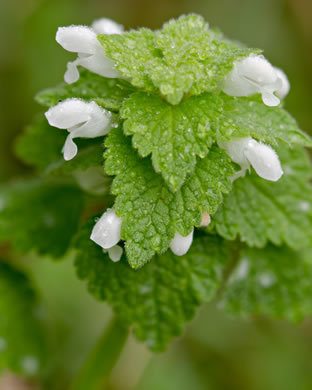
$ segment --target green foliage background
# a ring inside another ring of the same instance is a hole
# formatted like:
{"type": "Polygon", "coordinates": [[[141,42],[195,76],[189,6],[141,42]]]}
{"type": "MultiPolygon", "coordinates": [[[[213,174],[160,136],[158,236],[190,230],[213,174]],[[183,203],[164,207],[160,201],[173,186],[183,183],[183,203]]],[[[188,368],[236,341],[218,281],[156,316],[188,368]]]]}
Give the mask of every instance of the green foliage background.
{"type": "MultiPolygon", "coordinates": [[[[0,180],[6,180],[28,171],[11,153],[14,138],[30,121],[39,108],[32,97],[40,90],[56,84],[62,79],[66,61],[73,57],[56,44],[54,38],[57,27],[73,24],[86,24],[102,16],[111,17],[129,28],[143,26],[159,28],[165,20],[183,13],[196,12],[203,15],[212,26],[217,26],[229,37],[242,41],[249,47],[262,47],[266,56],[273,64],[285,70],[289,77],[292,89],[286,100],[286,108],[296,118],[303,129],[312,134],[311,106],[312,100],[312,28],[309,19],[312,13],[312,3],[308,0],[183,0],[91,0],[87,1],[79,0],[5,0],[0,3],[0,180]]],[[[151,357],[144,347],[131,340],[114,372],[111,385],[112,389],[166,390],[211,389],[215,390],[310,389],[312,385],[312,323],[308,320],[299,326],[291,326],[287,323],[273,322],[266,319],[234,320],[225,317],[213,307],[208,306],[201,310],[194,323],[188,327],[184,338],[175,342],[166,353],[151,357]]],[[[57,264],[31,256],[24,260],[31,264],[32,278],[37,286],[47,307],[44,319],[51,329],[50,344],[54,346],[55,352],[47,370],[58,368],[59,372],[58,380],[54,382],[53,390],[64,389],[68,380],[75,373],[104,326],[110,315],[109,309],[93,300],[87,293],[84,284],[76,280],[71,260],[57,264]]],[[[8,248],[0,247],[0,257],[6,257],[8,248]]],[[[256,286],[250,285],[250,295],[256,286]]]]}

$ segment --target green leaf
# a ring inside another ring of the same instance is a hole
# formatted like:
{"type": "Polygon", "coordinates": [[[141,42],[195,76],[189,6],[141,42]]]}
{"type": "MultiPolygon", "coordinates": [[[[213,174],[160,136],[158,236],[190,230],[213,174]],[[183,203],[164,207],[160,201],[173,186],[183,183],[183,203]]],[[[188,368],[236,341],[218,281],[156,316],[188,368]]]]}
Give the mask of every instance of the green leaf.
{"type": "Polygon", "coordinates": [[[39,104],[50,107],[55,105],[61,101],[71,98],[80,98],[87,101],[94,101],[99,105],[111,111],[118,111],[124,99],[132,93],[133,89],[128,83],[123,80],[105,78],[94,73],[90,72],[82,68],[80,70],[80,77],[78,81],[72,84],[68,84],[62,83],[56,87],[47,89],[37,94],[36,99],[39,104]]]}
{"type": "Polygon", "coordinates": [[[192,97],[175,106],[170,105],[155,95],[150,95],[138,92],[132,95],[123,105],[121,111],[122,118],[126,119],[124,123],[124,131],[126,135],[133,135],[132,144],[139,152],[142,157],[152,154],[153,165],[156,172],[160,172],[171,189],[175,191],[179,189],[184,182],[187,175],[193,172],[197,161],[196,156],[205,157],[215,137],[215,130],[212,126],[216,120],[220,104],[218,96],[211,94],[205,94],[198,97],[192,97]]]}
{"type": "Polygon", "coordinates": [[[24,376],[30,376],[37,375],[43,364],[44,351],[43,344],[43,337],[40,325],[38,319],[38,305],[35,293],[27,276],[22,272],[3,262],[3,259],[0,263],[0,371],[8,369],[24,376]]]}
{"type": "Polygon", "coordinates": [[[74,139],[79,151],[76,157],[68,162],[63,159],[62,149],[68,134],[66,130],[62,130],[49,126],[47,120],[41,115],[36,118],[33,125],[27,127],[25,132],[20,135],[16,140],[15,149],[16,155],[24,162],[29,165],[33,166],[41,172],[45,174],[62,175],[70,175],[78,170],[86,170],[91,167],[103,165],[103,153],[104,149],[103,144],[103,137],[99,137],[94,139],[74,139]]]}
{"type": "Polygon", "coordinates": [[[213,31],[208,29],[208,25],[202,17],[192,14],[166,23],[161,31],[153,31],[146,29],[142,29],[118,35],[99,35],[99,40],[105,49],[105,55],[114,61],[118,70],[136,87],[143,89],[148,92],[160,91],[169,103],[175,105],[179,103],[185,94],[192,95],[197,95],[220,88],[219,82],[232,68],[234,61],[248,55],[253,51],[249,49],[241,48],[226,41],[213,31]]]}
{"type": "Polygon", "coordinates": [[[134,333],[139,340],[145,341],[150,348],[155,351],[163,350],[172,338],[181,334],[185,322],[191,320],[198,305],[202,302],[210,300],[220,285],[223,267],[227,260],[227,251],[223,241],[217,237],[200,237],[194,240],[193,244],[188,254],[181,257],[176,257],[169,251],[161,256],[157,256],[148,264],[140,270],[134,271],[128,265],[124,256],[119,263],[113,263],[98,245],[93,243],[89,237],[95,221],[91,220],[81,230],[77,240],[78,253],[75,263],[79,278],[88,280],[88,289],[97,299],[106,300],[125,323],[134,326],[134,333]]]}
{"type": "Polygon", "coordinates": [[[312,138],[300,130],[296,121],[290,114],[281,107],[269,107],[264,104],[259,96],[234,98],[221,93],[220,98],[223,98],[223,110],[222,115],[219,119],[219,126],[217,134],[218,141],[227,141],[233,139],[233,137],[245,137],[250,136],[258,140],[266,142],[273,145],[277,145],[280,140],[290,145],[297,145],[312,146],[312,138]]]}
{"type": "Polygon", "coordinates": [[[225,197],[224,203],[213,218],[213,222],[219,234],[226,239],[232,240],[239,236],[241,240],[250,246],[263,247],[269,241],[277,245],[284,243],[295,249],[299,249],[311,245],[312,241],[312,188],[310,181],[312,176],[311,165],[308,157],[304,150],[288,149],[284,147],[277,150],[280,157],[284,173],[283,177],[277,182],[273,183],[260,178],[254,172],[246,177],[235,181],[232,192],[225,197]]]}
{"type": "Polygon", "coordinates": [[[286,247],[282,247],[278,248],[271,245],[263,249],[245,249],[241,255],[241,259],[236,269],[228,281],[221,304],[225,309],[233,314],[250,315],[260,314],[281,319],[285,318],[292,321],[297,321],[302,319],[312,313],[312,272],[311,251],[303,255],[290,250],[286,247]]]}
{"type": "Polygon", "coordinates": [[[130,138],[123,135],[122,129],[112,129],[106,140],[105,145],[108,149],[105,154],[106,161],[105,166],[106,173],[110,175],[116,175],[111,189],[113,194],[117,196],[114,206],[117,214],[123,219],[121,236],[126,242],[125,246],[129,263],[134,268],[140,267],[149,260],[156,253],[162,253],[166,251],[176,231],[185,236],[191,232],[194,226],[200,226],[202,212],[214,213],[223,199],[223,193],[229,192],[231,188],[230,178],[234,173],[232,165],[227,155],[219,148],[213,147],[206,158],[199,161],[194,172],[186,181],[179,191],[174,193],[167,186],[160,176],[156,174],[149,159],[141,159],[132,148],[130,138]]]}
{"type": "Polygon", "coordinates": [[[61,152],[67,136],[67,132],[63,130],[60,130],[50,126],[45,118],[40,114],[34,121],[32,125],[28,126],[25,131],[17,138],[15,146],[15,153],[22,161],[29,165],[36,167],[39,171],[43,171],[53,162],[59,160],[62,156],[62,152],[61,152]]]}
{"type": "Polygon", "coordinates": [[[194,95],[198,95],[207,91],[214,91],[220,89],[220,82],[233,67],[233,62],[247,56],[253,52],[259,52],[252,49],[248,49],[244,48],[225,40],[221,34],[209,29],[208,25],[205,20],[201,16],[193,14],[174,19],[164,24],[163,29],[157,35],[156,44],[162,52],[164,56],[164,60],[169,70],[161,75],[159,71],[152,74],[153,81],[170,103],[177,104],[185,94],[194,95]]]}
{"type": "Polygon", "coordinates": [[[73,237],[78,229],[78,225],[84,204],[82,192],[76,187],[70,184],[49,182],[42,182],[38,180],[31,180],[27,182],[20,182],[12,184],[8,186],[0,192],[1,209],[0,214],[0,241],[10,241],[15,249],[22,252],[26,252],[33,249],[43,255],[47,254],[56,257],[63,256],[70,244],[73,237]]]}

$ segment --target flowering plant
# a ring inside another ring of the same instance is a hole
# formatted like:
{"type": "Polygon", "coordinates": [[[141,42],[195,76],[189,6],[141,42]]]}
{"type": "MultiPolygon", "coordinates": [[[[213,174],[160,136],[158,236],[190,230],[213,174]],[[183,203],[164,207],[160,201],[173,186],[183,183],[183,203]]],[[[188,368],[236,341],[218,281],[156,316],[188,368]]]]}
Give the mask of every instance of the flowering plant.
{"type": "MultiPolygon", "coordinates": [[[[10,239],[15,248],[24,252],[35,249],[38,253],[61,257],[71,248],[75,248],[75,264],[78,277],[87,281],[90,293],[111,305],[119,320],[109,331],[118,330],[122,341],[131,325],[136,337],[155,351],[164,350],[173,337],[179,335],[200,304],[214,300],[230,314],[265,314],[279,318],[298,320],[312,313],[311,255],[312,233],[312,216],[311,165],[304,148],[312,145],[311,138],[300,130],[296,122],[283,107],[283,100],[289,91],[289,82],[283,71],[272,66],[257,49],[250,49],[226,39],[220,32],[210,28],[204,19],[197,15],[189,15],[167,22],[161,30],[153,31],[145,28],[129,31],[108,19],[97,20],[91,27],[81,26],[60,27],[55,38],[64,49],[78,54],[77,59],[68,63],[63,84],[37,94],[37,101],[46,107],[45,115],[37,119],[17,140],[16,153],[23,161],[33,166],[39,174],[38,178],[15,184],[3,193],[3,205],[0,215],[0,239],[10,239]]],[[[38,347],[31,346],[23,355],[39,358],[38,347]]],[[[79,379],[79,388],[93,388],[83,375],[79,379]]]]}

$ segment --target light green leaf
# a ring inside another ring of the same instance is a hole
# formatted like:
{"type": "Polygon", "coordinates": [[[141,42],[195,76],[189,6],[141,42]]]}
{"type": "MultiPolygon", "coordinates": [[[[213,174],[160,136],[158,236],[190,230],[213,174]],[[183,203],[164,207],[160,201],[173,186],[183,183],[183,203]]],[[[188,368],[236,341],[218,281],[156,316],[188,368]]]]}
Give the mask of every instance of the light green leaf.
{"type": "Polygon", "coordinates": [[[169,251],[161,256],[156,256],[151,262],[138,271],[131,270],[124,256],[119,263],[113,263],[98,245],[93,243],[89,237],[95,221],[91,220],[81,231],[77,238],[77,244],[78,253],[75,263],[79,278],[88,280],[88,289],[97,299],[106,300],[125,323],[134,326],[134,333],[139,340],[145,341],[152,350],[159,351],[164,349],[173,337],[180,335],[184,327],[185,322],[191,320],[199,304],[212,298],[221,283],[223,266],[227,261],[227,251],[223,242],[220,238],[206,236],[195,239],[191,248],[187,255],[180,257],[175,256],[169,251]]]}
{"type": "Polygon", "coordinates": [[[123,76],[130,80],[133,85],[148,92],[154,92],[158,90],[170,104],[176,105],[181,101],[184,95],[197,95],[220,88],[219,82],[232,68],[234,61],[250,54],[252,51],[232,44],[227,41],[208,28],[207,24],[201,16],[191,14],[169,22],[165,24],[162,30],[153,32],[147,29],[142,29],[118,35],[100,35],[99,40],[103,46],[106,55],[115,62],[117,68],[123,76]]]}
{"type": "Polygon", "coordinates": [[[297,321],[302,319],[312,313],[312,254],[310,250],[305,254],[297,253],[285,247],[275,247],[271,245],[261,250],[257,249],[246,249],[242,252],[240,262],[227,283],[224,295],[220,305],[233,314],[250,315],[265,315],[281,319],[285,318],[292,321],[297,321]]]}
{"type": "Polygon", "coordinates": [[[124,123],[124,131],[126,135],[133,135],[132,144],[139,152],[141,156],[145,157],[151,154],[154,168],[156,172],[160,172],[171,189],[175,191],[179,189],[184,182],[187,175],[193,172],[197,161],[197,155],[202,158],[206,156],[215,137],[215,128],[211,125],[216,122],[220,103],[218,96],[211,94],[204,94],[199,97],[192,97],[175,106],[170,105],[155,95],[150,95],[142,93],[135,93],[124,103],[121,112],[122,119],[126,119],[124,123]]]}
{"type": "Polygon", "coordinates": [[[85,69],[80,69],[80,77],[78,81],[72,84],[68,84],[62,83],[56,87],[47,89],[37,94],[36,99],[39,104],[49,107],[53,106],[60,102],[69,98],[80,98],[87,101],[94,101],[99,105],[110,111],[118,111],[124,99],[130,95],[133,91],[133,89],[128,83],[123,80],[105,78],[94,73],[90,72],[85,69]]]}
{"type": "Polygon", "coordinates": [[[290,114],[281,107],[269,107],[264,104],[259,96],[255,96],[246,98],[242,97],[238,98],[226,96],[224,93],[219,96],[223,99],[223,111],[222,115],[219,119],[219,130],[217,134],[218,141],[227,141],[233,139],[233,137],[245,137],[250,136],[258,140],[266,142],[273,145],[277,145],[280,140],[290,145],[297,145],[312,146],[312,139],[307,134],[300,130],[296,121],[290,114]]]}
{"type": "Polygon", "coordinates": [[[40,171],[44,171],[52,162],[57,161],[62,157],[62,149],[67,135],[66,131],[57,129],[48,125],[47,119],[42,116],[44,115],[39,115],[34,121],[32,125],[28,126],[25,131],[17,138],[15,146],[15,152],[18,158],[27,164],[35,167],[40,171]]]}
{"type": "Polygon", "coordinates": [[[84,204],[82,192],[76,187],[70,184],[62,183],[46,182],[31,180],[26,182],[19,182],[8,186],[0,192],[1,211],[0,212],[0,241],[10,241],[15,249],[22,252],[26,252],[34,249],[40,254],[46,254],[56,257],[63,256],[70,244],[73,237],[78,229],[78,225],[84,204]]]}
{"type": "Polygon", "coordinates": [[[42,331],[38,319],[38,305],[35,293],[27,276],[22,272],[3,262],[3,259],[0,263],[0,371],[7,369],[24,376],[36,376],[43,367],[44,348],[42,331]]]}
{"type": "Polygon", "coordinates": [[[153,169],[149,159],[141,159],[132,148],[130,138],[123,135],[121,128],[110,131],[105,144],[108,149],[105,154],[106,161],[105,168],[108,175],[116,175],[112,187],[112,193],[117,196],[114,206],[117,214],[123,218],[121,236],[126,242],[125,246],[129,263],[134,268],[138,268],[147,262],[156,253],[162,253],[166,251],[176,231],[185,236],[191,232],[194,226],[200,226],[202,212],[214,213],[223,199],[223,194],[229,192],[231,188],[230,177],[235,173],[228,157],[221,149],[213,147],[206,158],[199,161],[194,172],[186,181],[179,191],[174,193],[170,190],[162,179],[153,169]]]}
{"type": "Polygon", "coordinates": [[[277,245],[284,243],[295,249],[299,249],[311,245],[312,241],[312,187],[310,183],[312,172],[308,156],[303,150],[289,149],[283,147],[278,150],[284,172],[284,176],[277,182],[273,183],[260,178],[254,172],[250,175],[235,181],[232,192],[225,197],[224,203],[213,218],[213,222],[219,234],[227,239],[232,240],[239,236],[241,240],[250,246],[263,247],[269,241],[277,245]]]}

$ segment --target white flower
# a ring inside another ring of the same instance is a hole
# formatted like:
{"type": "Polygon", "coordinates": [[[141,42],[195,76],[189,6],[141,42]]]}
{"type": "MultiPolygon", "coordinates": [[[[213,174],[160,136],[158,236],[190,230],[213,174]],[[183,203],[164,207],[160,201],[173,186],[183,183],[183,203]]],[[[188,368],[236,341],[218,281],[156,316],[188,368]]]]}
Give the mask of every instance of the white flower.
{"type": "MultiPolygon", "coordinates": [[[[250,137],[240,138],[227,142],[219,142],[219,146],[226,151],[233,161],[241,166],[243,173],[250,168],[250,164],[252,165],[258,175],[266,180],[275,181],[279,180],[283,173],[283,171],[277,154],[270,146],[260,143],[250,137]]],[[[242,176],[241,172],[237,177],[242,176]]]]}
{"type": "Polygon", "coordinates": [[[63,151],[65,160],[70,160],[76,156],[78,149],[76,145],[73,141],[73,138],[94,138],[107,134],[111,128],[111,113],[100,107],[94,102],[86,102],[80,99],[68,99],[47,110],[45,115],[50,125],[62,129],[67,129],[69,133],[64,145],[63,151]]]}
{"type": "Polygon", "coordinates": [[[75,61],[67,63],[67,70],[64,76],[65,82],[69,84],[76,82],[79,78],[79,72],[77,68],[79,65],[99,75],[110,78],[116,78],[121,77],[120,73],[114,68],[114,62],[104,55],[104,50],[97,38],[97,33],[112,34],[119,34],[123,31],[121,26],[108,19],[101,19],[94,22],[92,27],[84,26],[78,26],[60,27],[56,34],[56,40],[65,50],[79,54],[78,57],[75,61]]]}
{"type": "Polygon", "coordinates": [[[110,19],[106,18],[96,19],[92,24],[91,27],[97,34],[105,34],[109,35],[114,34],[122,34],[124,31],[124,27],[110,19]]]}
{"type": "Polygon", "coordinates": [[[90,237],[92,241],[93,241],[104,249],[109,249],[115,246],[120,240],[120,233],[121,229],[122,219],[116,215],[114,209],[107,209],[106,211],[96,223],[93,229],[90,237]]]}
{"type": "Polygon", "coordinates": [[[276,92],[277,96],[278,96],[282,99],[286,97],[290,89],[290,84],[288,79],[286,75],[281,69],[277,68],[275,68],[277,75],[281,80],[282,82],[281,86],[276,92]]]}
{"type": "Polygon", "coordinates": [[[226,76],[223,86],[223,91],[230,96],[249,96],[258,93],[262,95],[263,103],[269,106],[278,106],[281,100],[273,93],[275,93],[282,98],[288,93],[289,87],[289,83],[285,74],[280,70],[274,67],[261,55],[252,54],[243,60],[234,62],[233,70],[226,76]]]}
{"type": "Polygon", "coordinates": [[[187,253],[192,243],[193,239],[193,230],[190,234],[185,237],[184,237],[177,232],[176,231],[175,235],[170,244],[170,248],[173,253],[178,256],[181,256],[187,253]]]}

